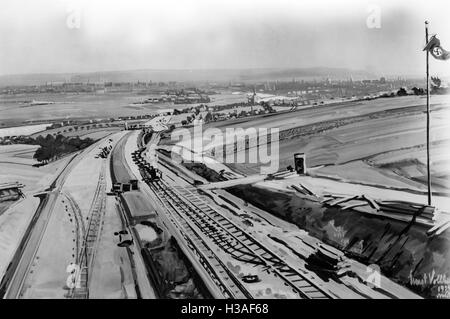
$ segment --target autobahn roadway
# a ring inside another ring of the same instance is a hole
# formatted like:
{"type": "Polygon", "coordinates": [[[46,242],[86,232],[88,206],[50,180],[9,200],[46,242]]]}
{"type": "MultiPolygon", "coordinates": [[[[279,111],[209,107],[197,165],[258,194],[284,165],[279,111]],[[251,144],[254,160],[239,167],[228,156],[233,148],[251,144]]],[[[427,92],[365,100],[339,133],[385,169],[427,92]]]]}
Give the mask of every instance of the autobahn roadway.
{"type": "MultiPolygon", "coordinates": [[[[139,298],[148,299],[153,299],[160,296],[158,294],[155,283],[152,279],[151,272],[142,255],[143,247],[138,234],[133,225],[132,218],[132,214],[126,202],[126,198],[122,196],[118,196],[117,199],[119,204],[118,206],[121,220],[124,228],[126,228],[130,231],[134,244],[126,248],[127,250],[132,268],[133,277],[135,282],[135,288],[139,298]]],[[[121,138],[115,145],[112,150],[110,158],[110,173],[113,184],[117,182],[127,183],[132,179],[136,178],[126,162],[124,151],[125,151],[125,144],[130,136],[130,132],[121,138]]]]}
{"type": "Polygon", "coordinates": [[[0,284],[0,298],[7,299],[20,299],[23,286],[26,278],[36,254],[57,200],[60,195],[60,191],[72,169],[80,162],[84,155],[91,151],[104,141],[104,138],[84,150],[74,154],[70,160],[55,179],[48,189],[39,194],[40,199],[40,203],[11,261],[0,284]]]}

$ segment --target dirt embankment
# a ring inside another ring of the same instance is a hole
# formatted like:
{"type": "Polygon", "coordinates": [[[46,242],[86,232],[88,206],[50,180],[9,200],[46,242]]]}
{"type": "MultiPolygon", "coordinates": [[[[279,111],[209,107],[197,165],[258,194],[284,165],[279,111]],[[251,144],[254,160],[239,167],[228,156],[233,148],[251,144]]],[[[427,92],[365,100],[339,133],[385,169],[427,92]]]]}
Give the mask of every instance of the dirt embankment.
{"type": "Polygon", "coordinates": [[[143,254],[151,276],[158,294],[160,298],[169,299],[195,299],[212,298],[207,290],[192,266],[179,247],[175,239],[171,237],[166,241],[162,240],[160,231],[155,241],[144,243],[143,254]]]}
{"type": "Polygon", "coordinates": [[[323,121],[306,125],[304,125],[294,128],[280,131],[280,140],[302,136],[305,136],[313,134],[318,134],[332,129],[362,121],[376,119],[399,116],[403,114],[411,115],[415,113],[419,113],[423,111],[423,106],[419,105],[420,106],[410,106],[401,108],[379,111],[362,115],[355,116],[323,121]]]}
{"type": "MultiPolygon", "coordinates": [[[[218,182],[227,180],[227,178],[223,176],[219,173],[214,170],[210,169],[208,166],[203,163],[195,162],[184,162],[183,160],[182,165],[185,167],[196,174],[204,178],[210,182],[218,182]]],[[[167,150],[163,149],[158,149],[158,152],[170,158],[171,156],[171,152],[167,150]]]]}
{"type": "Polygon", "coordinates": [[[320,203],[305,199],[298,196],[245,185],[239,185],[227,191],[270,213],[292,223],[305,230],[311,235],[341,250],[348,256],[358,260],[366,265],[375,264],[379,265],[384,274],[400,284],[408,287],[415,292],[425,297],[437,298],[443,288],[449,284],[429,281],[430,276],[437,278],[450,278],[450,237],[449,230],[437,237],[428,238],[423,227],[381,218],[369,217],[354,211],[323,207],[320,203]]]}
{"type": "Polygon", "coordinates": [[[215,171],[207,167],[205,164],[201,163],[183,163],[182,165],[193,172],[211,182],[218,182],[227,180],[227,179],[215,171]]]}

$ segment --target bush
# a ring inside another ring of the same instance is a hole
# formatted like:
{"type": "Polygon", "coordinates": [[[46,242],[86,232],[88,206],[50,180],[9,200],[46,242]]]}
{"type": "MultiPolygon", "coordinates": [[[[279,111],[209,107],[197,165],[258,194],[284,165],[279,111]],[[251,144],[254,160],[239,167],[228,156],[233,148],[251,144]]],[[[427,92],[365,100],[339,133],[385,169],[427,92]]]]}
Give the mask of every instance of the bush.
{"type": "Polygon", "coordinates": [[[66,137],[60,134],[55,137],[49,134],[45,138],[39,135],[34,141],[34,143],[29,143],[40,145],[40,147],[35,153],[33,157],[40,162],[47,162],[53,159],[72,152],[78,151],[85,148],[94,143],[94,140],[89,138],[81,139],[77,136],[78,137],[66,137]]]}
{"type": "Polygon", "coordinates": [[[405,88],[401,88],[397,91],[397,95],[400,96],[404,96],[408,95],[408,94],[405,88]]]}

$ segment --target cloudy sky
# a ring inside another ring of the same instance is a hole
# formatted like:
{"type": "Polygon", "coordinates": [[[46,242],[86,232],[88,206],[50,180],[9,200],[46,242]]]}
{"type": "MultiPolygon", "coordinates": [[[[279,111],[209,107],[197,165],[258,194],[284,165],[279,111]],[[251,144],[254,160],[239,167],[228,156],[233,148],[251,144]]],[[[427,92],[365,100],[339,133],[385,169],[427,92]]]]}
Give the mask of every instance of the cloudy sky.
{"type": "MultiPolygon", "coordinates": [[[[342,67],[372,71],[380,75],[421,75],[424,71],[424,20],[430,20],[430,34],[437,33],[443,46],[450,50],[450,0],[347,0],[343,1],[329,0],[88,0],[0,0],[0,75],[28,73],[79,72],[137,69],[171,69],[305,67],[342,67]]],[[[449,75],[450,62],[432,61],[432,67],[438,74],[449,75]]]]}

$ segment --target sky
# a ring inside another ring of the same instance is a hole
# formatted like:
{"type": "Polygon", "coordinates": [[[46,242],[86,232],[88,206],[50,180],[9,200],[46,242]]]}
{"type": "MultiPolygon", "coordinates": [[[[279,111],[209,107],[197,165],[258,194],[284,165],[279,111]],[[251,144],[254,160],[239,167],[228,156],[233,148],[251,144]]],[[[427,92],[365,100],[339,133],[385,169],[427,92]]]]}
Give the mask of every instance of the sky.
{"type": "MultiPolygon", "coordinates": [[[[450,51],[450,0],[207,0],[0,0],[0,74],[59,73],[146,69],[223,69],[333,67],[367,70],[383,76],[408,75],[424,75],[425,57],[422,49],[425,44],[424,21],[429,20],[430,34],[437,34],[443,47],[450,51]]],[[[436,75],[450,75],[450,62],[431,61],[431,67],[436,75]]]]}

